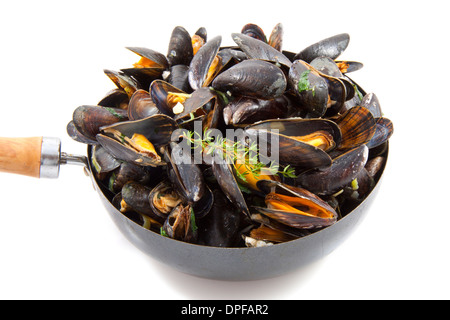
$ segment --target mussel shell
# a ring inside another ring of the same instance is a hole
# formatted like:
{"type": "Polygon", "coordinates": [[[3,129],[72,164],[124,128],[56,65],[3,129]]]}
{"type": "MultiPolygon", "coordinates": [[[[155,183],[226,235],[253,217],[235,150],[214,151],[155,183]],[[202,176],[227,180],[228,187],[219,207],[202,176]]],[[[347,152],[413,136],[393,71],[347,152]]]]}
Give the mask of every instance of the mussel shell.
{"type": "Polygon", "coordinates": [[[332,161],[330,156],[324,151],[319,148],[295,139],[286,135],[261,129],[247,128],[246,133],[260,144],[267,146],[268,150],[267,154],[271,154],[274,158],[274,153],[278,152],[278,158],[280,163],[304,169],[326,167],[331,165],[332,161]],[[275,145],[272,144],[273,141],[275,145]]]}
{"type": "Polygon", "coordinates": [[[73,120],[69,122],[66,127],[66,130],[69,136],[74,140],[81,143],[94,145],[98,144],[98,142],[85,136],[78,131],[75,126],[73,120]]]}
{"type": "Polygon", "coordinates": [[[283,39],[283,34],[284,32],[283,27],[281,23],[278,23],[274,28],[272,31],[268,41],[268,44],[277,50],[281,52],[282,51],[283,39]]]}
{"type": "Polygon", "coordinates": [[[135,92],[131,98],[129,102],[128,111],[128,116],[130,120],[137,120],[146,118],[159,113],[160,112],[156,105],[153,101],[150,95],[147,91],[140,89],[135,92]]]}
{"type": "MultiPolygon", "coordinates": [[[[159,216],[163,219],[165,220],[169,214],[170,212],[167,213],[162,211],[155,205],[154,200],[156,197],[157,199],[161,196],[161,192],[165,192],[165,191],[169,190],[178,196],[180,196],[176,192],[172,187],[171,183],[166,179],[165,179],[155,186],[152,190],[149,195],[149,200],[150,206],[154,213],[159,216]]],[[[167,211],[170,210],[171,212],[171,207],[167,207],[167,211]]],[[[180,203],[181,201],[181,196],[179,199],[180,203]]]]}
{"type": "Polygon", "coordinates": [[[231,247],[235,246],[240,234],[239,232],[242,219],[242,215],[238,212],[225,196],[221,190],[217,189],[213,191],[214,198],[214,202],[208,216],[198,221],[199,231],[199,238],[198,243],[202,245],[218,247],[231,247]]]}
{"type": "Polygon", "coordinates": [[[164,69],[157,67],[159,68],[131,68],[121,69],[122,73],[136,80],[136,89],[140,89],[149,90],[150,85],[153,81],[157,79],[161,79],[164,69]]]}
{"type": "Polygon", "coordinates": [[[184,91],[163,80],[156,80],[151,83],[150,89],[150,94],[152,99],[156,106],[162,114],[172,117],[176,116],[175,115],[172,110],[172,109],[168,104],[167,98],[169,93],[178,93],[187,94],[184,91]]]}
{"type": "Polygon", "coordinates": [[[344,76],[343,75],[335,61],[328,57],[324,57],[322,56],[316,58],[312,61],[311,61],[310,65],[320,72],[325,74],[336,78],[340,78],[344,76]]]}
{"type": "Polygon", "coordinates": [[[171,36],[169,45],[168,50],[167,57],[170,67],[178,64],[189,65],[193,57],[193,50],[192,45],[191,38],[187,30],[180,26],[174,28],[171,36]]]}
{"type": "Polygon", "coordinates": [[[265,34],[261,27],[255,24],[250,23],[248,24],[247,24],[242,28],[241,33],[247,36],[264,42],[267,43],[267,39],[265,34]]]}
{"type": "Polygon", "coordinates": [[[326,119],[312,119],[290,118],[285,119],[276,119],[257,122],[247,127],[247,129],[268,130],[266,131],[274,130],[278,130],[279,133],[288,136],[294,136],[296,137],[308,135],[318,131],[324,131],[329,133],[333,138],[334,142],[337,146],[341,143],[342,137],[341,131],[338,125],[334,121],[326,119]]]}
{"type": "Polygon", "coordinates": [[[238,208],[240,212],[244,213],[246,216],[250,216],[250,213],[248,207],[241,191],[237,182],[233,169],[231,165],[225,161],[221,161],[216,159],[221,159],[221,155],[217,155],[212,163],[211,167],[215,177],[219,185],[223,192],[231,202],[238,208]]]}
{"type": "Polygon", "coordinates": [[[104,73],[111,79],[118,88],[124,91],[125,91],[129,98],[130,97],[131,97],[135,91],[139,89],[139,85],[137,81],[131,77],[127,75],[121,71],[117,71],[106,69],[104,69],[104,73]]]}
{"type": "Polygon", "coordinates": [[[182,118],[190,117],[191,114],[198,116],[208,113],[208,111],[212,110],[217,103],[218,103],[218,99],[217,95],[214,91],[209,88],[199,88],[193,92],[191,96],[184,102],[184,111],[174,116],[175,120],[184,119],[182,118]],[[198,115],[196,113],[200,108],[204,108],[208,110],[201,111],[198,115]],[[209,103],[210,105],[206,108],[209,103]]]}
{"type": "Polygon", "coordinates": [[[359,171],[363,169],[368,159],[368,149],[366,145],[362,145],[354,149],[353,149],[334,159],[331,165],[327,168],[316,170],[310,170],[299,175],[296,180],[297,183],[304,188],[318,195],[332,195],[351,182],[357,177],[359,171]]]}
{"type": "Polygon", "coordinates": [[[169,83],[180,90],[188,93],[192,91],[191,87],[189,83],[188,74],[189,70],[189,66],[183,65],[179,64],[181,65],[176,65],[171,67],[170,70],[170,74],[167,80],[169,83]]]}
{"type": "Polygon", "coordinates": [[[134,164],[130,162],[122,162],[120,166],[112,175],[109,182],[109,187],[111,191],[116,192],[120,191],[125,184],[129,182],[134,182],[145,185],[150,186],[151,184],[162,176],[162,171],[158,168],[149,167],[145,167],[134,164]]]}
{"type": "Polygon", "coordinates": [[[387,141],[392,135],[394,131],[393,122],[385,117],[375,118],[376,124],[376,130],[371,140],[367,143],[367,147],[370,149],[375,148],[381,145],[387,141]]]}
{"type": "Polygon", "coordinates": [[[305,211],[308,211],[308,206],[318,206],[327,213],[331,217],[321,217],[310,215],[305,215],[298,212],[292,212],[283,210],[259,207],[256,208],[259,212],[274,220],[287,225],[292,228],[309,229],[328,226],[334,224],[337,220],[337,213],[329,204],[314,194],[302,188],[291,186],[275,181],[262,180],[258,182],[258,187],[265,191],[268,196],[271,194],[279,194],[303,199],[304,203],[303,204],[305,211]]]}
{"type": "Polygon", "coordinates": [[[305,61],[309,63],[316,58],[323,56],[328,57],[334,60],[341,55],[341,54],[347,47],[350,41],[350,37],[348,33],[343,33],[327,38],[316,43],[304,49],[300,52],[294,57],[295,60],[300,59],[305,61]]]}
{"type": "Polygon", "coordinates": [[[96,136],[100,131],[100,127],[111,125],[119,122],[128,120],[127,111],[122,109],[113,108],[87,105],[77,107],[74,111],[73,116],[73,122],[77,131],[81,133],[84,136],[91,140],[96,140],[96,136]]]}
{"type": "Polygon", "coordinates": [[[251,59],[256,59],[268,61],[278,63],[287,67],[288,69],[292,64],[292,62],[278,50],[266,43],[246,35],[245,34],[233,33],[232,38],[245,54],[251,59]]]}
{"type": "Polygon", "coordinates": [[[168,156],[171,167],[169,170],[169,178],[176,189],[186,202],[192,204],[199,201],[205,193],[205,183],[203,178],[203,174],[198,165],[194,161],[191,154],[191,149],[186,146],[182,147],[182,143],[171,143],[171,149],[166,148],[166,158],[168,156]]]}
{"type": "Polygon", "coordinates": [[[105,97],[100,100],[97,104],[98,105],[104,107],[127,109],[129,100],[130,99],[128,95],[124,90],[120,89],[113,89],[105,95],[105,97]]]}
{"type": "Polygon", "coordinates": [[[120,132],[124,135],[130,138],[136,133],[142,134],[157,148],[167,145],[170,141],[172,132],[176,129],[177,125],[175,121],[171,118],[165,115],[157,114],[146,118],[133,121],[128,121],[101,128],[102,132],[109,128],[115,129],[120,132]]]}
{"type": "MultiPolygon", "coordinates": [[[[131,138],[136,133],[141,134],[147,138],[152,143],[156,150],[166,145],[170,142],[172,133],[176,127],[176,122],[171,118],[164,115],[158,114],[144,119],[132,121],[128,121],[114,125],[100,128],[103,133],[109,129],[116,130],[126,137],[131,138]]],[[[153,166],[164,165],[164,162],[156,161],[152,158],[150,158],[143,154],[139,153],[125,145],[124,143],[108,136],[104,134],[98,134],[96,137],[100,144],[117,158],[126,161],[130,161],[138,165],[149,166],[153,166]]]]}
{"type": "Polygon", "coordinates": [[[108,173],[113,171],[121,166],[121,162],[114,157],[104,148],[100,145],[96,145],[93,149],[92,154],[91,161],[97,175],[105,173],[108,173]]]}
{"type": "Polygon", "coordinates": [[[282,95],[286,89],[287,81],[284,74],[281,69],[271,63],[260,60],[245,60],[220,74],[216,77],[212,84],[212,87],[217,90],[224,92],[229,92],[235,96],[244,96],[262,99],[272,99],[282,95]]]}
{"type": "Polygon", "coordinates": [[[367,108],[356,106],[345,113],[336,120],[336,122],[340,128],[342,133],[342,141],[339,148],[345,150],[354,148],[367,143],[371,140],[375,133],[376,129],[376,122],[370,111],[367,108]]]}
{"type": "Polygon", "coordinates": [[[289,71],[289,82],[298,99],[302,109],[316,117],[320,117],[324,115],[327,110],[328,98],[328,86],[326,80],[308,64],[301,60],[297,60],[292,65],[289,71]],[[303,80],[302,84],[306,84],[309,88],[299,88],[299,82],[303,80]],[[305,75],[307,75],[307,81],[305,81],[305,75]]]}
{"type": "Polygon", "coordinates": [[[146,186],[139,183],[133,182],[127,182],[123,187],[121,192],[123,201],[134,210],[139,213],[144,214],[148,216],[162,224],[164,223],[164,219],[154,213],[150,205],[149,196],[152,189],[146,186]]]}
{"type": "Polygon", "coordinates": [[[363,63],[355,61],[336,61],[336,63],[343,74],[354,72],[359,70],[363,68],[364,67],[363,63]]]}
{"type": "Polygon", "coordinates": [[[190,85],[194,91],[198,89],[208,84],[204,82],[211,66],[211,65],[219,50],[222,39],[220,35],[208,41],[204,46],[202,46],[192,60],[190,64],[188,75],[190,85]]]}
{"type": "Polygon", "coordinates": [[[223,110],[224,120],[226,125],[248,124],[264,120],[271,119],[284,118],[288,111],[288,100],[283,96],[282,96],[268,100],[255,99],[243,97],[238,98],[229,103],[223,110]]]}
{"type": "Polygon", "coordinates": [[[142,57],[152,61],[155,65],[155,67],[158,67],[162,69],[168,69],[169,65],[169,63],[166,57],[161,53],[151,49],[142,47],[127,47],[125,48],[137,54],[142,57]]]}
{"type": "Polygon", "coordinates": [[[383,116],[381,106],[378,97],[373,93],[367,93],[363,98],[360,105],[363,107],[367,108],[372,114],[374,118],[379,118],[383,116]]]}
{"type": "Polygon", "coordinates": [[[170,237],[170,238],[190,243],[196,243],[198,235],[197,228],[193,227],[196,225],[194,216],[191,213],[191,208],[189,205],[185,206],[183,204],[179,204],[178,206],[174,208],[165,221],[162,228],[166,236],[170,237]]]}

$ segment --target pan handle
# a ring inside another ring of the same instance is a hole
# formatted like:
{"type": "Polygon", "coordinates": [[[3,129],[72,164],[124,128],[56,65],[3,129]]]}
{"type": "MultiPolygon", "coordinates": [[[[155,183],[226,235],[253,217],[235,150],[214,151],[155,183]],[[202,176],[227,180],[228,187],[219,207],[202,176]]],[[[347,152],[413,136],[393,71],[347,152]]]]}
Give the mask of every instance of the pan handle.
{"type": "Polygon", "coordinates": [[[59,176],[59,169],[61,164],[77,164],[87,167],[87,157],[70,155],[61,152],[61,142],[59,138],[45,137],[10,138],[0,137],[0,172],[4,172],[18,174],[38,178],[47,178],[54,179],[59,176]]]}

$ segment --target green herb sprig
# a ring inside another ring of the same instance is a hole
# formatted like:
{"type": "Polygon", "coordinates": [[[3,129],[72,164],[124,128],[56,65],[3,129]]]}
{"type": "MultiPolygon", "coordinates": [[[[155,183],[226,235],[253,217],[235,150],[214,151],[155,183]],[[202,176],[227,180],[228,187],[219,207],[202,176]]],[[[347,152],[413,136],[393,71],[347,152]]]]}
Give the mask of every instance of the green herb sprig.
{"type": "Polygon", "coordinates": [[[270,161],[268,165],[260,161],[263,156],[259,152],[257,143],[253,141],[250,145],[244,145],[241,141],[233,142],[222,137],[218,138],[211,136],[211,131],[206,129],[202,136],[197,132],[185,131],[183,136],[191,145],[193,149],[201,148],[202,152],[207,155],[214,156],[220,155],[224,161],[233,165],[238,179],[243,182],[247,182],[246,176],[250,174],[257,178],[263,173],[269,175],[281,175],[288,178],[296,178],[295,169],[289,165],[283,166],[274,161],[270,161]],[[243,171],[241,166],[245,166],[243,171]]]}

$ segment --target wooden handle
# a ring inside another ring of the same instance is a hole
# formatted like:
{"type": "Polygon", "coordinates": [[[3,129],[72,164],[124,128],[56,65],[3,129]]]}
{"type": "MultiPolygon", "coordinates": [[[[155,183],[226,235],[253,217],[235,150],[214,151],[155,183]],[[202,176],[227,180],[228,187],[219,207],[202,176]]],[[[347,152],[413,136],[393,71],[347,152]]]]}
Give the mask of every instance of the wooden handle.
{"type": "Polygon", "coordinates": [[[0,138],[0,171],[3,172],[18,174],[39,178],[40,176],[41,155],[42,137],[31,137],[29,138],[0,138]]]}

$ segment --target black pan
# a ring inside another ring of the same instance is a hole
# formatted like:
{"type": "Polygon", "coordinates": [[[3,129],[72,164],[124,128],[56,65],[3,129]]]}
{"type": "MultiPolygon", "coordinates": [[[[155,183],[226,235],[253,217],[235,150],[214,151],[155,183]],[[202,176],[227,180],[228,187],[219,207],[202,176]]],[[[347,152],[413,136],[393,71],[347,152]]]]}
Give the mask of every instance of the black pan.
{"type": "MultiPolygon", "coordinates": [[[[112,205],[107,191],[97,181],[92,173],[91,178],[103,204],[116,225],[126,238],[143,252],[165,264],[181,272],[205,278],[225,280],[251,280],[268,278],[278,276],[300,268],[317,260],[329,254],[351,235],[353,231],[365,217],[378,192],[384,167],[381,170],[380,178],[371,192],[361,204],[333,225],[305,237],[295,240],[267,247],[251,248],[223,248],[202,246],[174,240],[160,235],[142,227],[125,216],[112,205]]],[[[92,166],[89,160],[92,147],[88,147],[87,157],[68,155],[60,152],[60,145],[58,139],[33,140],[0,138],[0,171],[23,174],[39,177],[57,177],[59,172],[59,164],[70,163],[78,163],[84,165],[91,174],[92,166]],[[18,162],[24,163],[22,167],[33,166],[18,158],[39,151],[40,157],[40,174],[30,174],[22,168],[16,168],[18,162]],[[5,166],[5,148],[16,148],[15,158],[8,159],[11,164],[5,166]]],[[[385,154],[387,159],[388,150],[386,149],[385,154]]]]}

